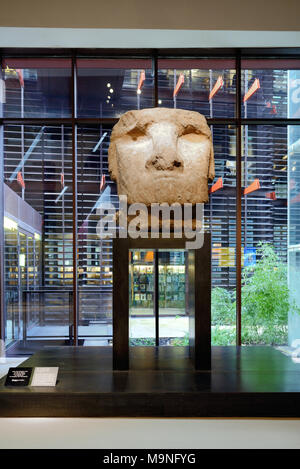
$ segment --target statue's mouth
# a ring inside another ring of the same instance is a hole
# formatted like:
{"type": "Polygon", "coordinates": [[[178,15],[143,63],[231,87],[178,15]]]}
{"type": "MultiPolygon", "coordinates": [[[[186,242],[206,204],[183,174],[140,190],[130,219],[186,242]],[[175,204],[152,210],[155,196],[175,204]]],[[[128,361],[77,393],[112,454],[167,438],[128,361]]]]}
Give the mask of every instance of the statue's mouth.
{"type": "Polygon", "coordinates": [[[160,180],[167,180],[178,181],[179,177],[179,176],[177,173],[176,175],[171,171],[164,171],[164,173],[162,174],[155,174],[154,178],[153,183],[155,183],[155,179],[160,180]]]}

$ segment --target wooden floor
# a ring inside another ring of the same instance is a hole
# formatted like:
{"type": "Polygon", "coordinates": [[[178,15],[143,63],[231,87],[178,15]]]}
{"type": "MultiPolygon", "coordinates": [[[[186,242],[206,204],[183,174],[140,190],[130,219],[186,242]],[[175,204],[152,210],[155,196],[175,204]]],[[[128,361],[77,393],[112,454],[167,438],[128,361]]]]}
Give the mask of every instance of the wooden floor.
{"type": "Polygon", "coordinates": [[[12,416],[99,417],[125,416],[132,417],[300,417],[300,364],[296,364],[288,357],[271,347],[258,346],[248,347],[212,347],[212,372],[203,372],[194,370],[188,356],[188,350],[183,347],[131,347],[130,371],[112,371],[112,347],[60,347],[47,347],[35,354],[20,366],[59,366],[58,382],[55,388],[9,388],[4,386],[4,379],[0,380],[0,417],[12,416]]]}

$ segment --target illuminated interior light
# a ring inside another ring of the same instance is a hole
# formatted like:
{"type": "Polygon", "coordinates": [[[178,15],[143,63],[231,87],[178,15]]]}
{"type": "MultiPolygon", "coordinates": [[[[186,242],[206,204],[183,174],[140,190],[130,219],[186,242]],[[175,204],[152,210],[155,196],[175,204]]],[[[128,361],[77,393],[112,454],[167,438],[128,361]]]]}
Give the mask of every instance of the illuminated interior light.
{"type": "Polygon", "coordinates": [[[111,92],[109,93],[111,93],[115,92],[114,91],[111,87],[109,91],[111,92]]]}
{"type": "Polygon", "coordinates": [[[17,176],[17,175],[21,170],[25,164],[25,163],[30,156],[33,151],[40,140],[43,134],[45,127],[44,125],[36,136],[35,138],[28,149],[18,165],[13,172],[9,179],[9,182],[12,182],[17,176]]]}
{"type": "Polygon", "coordinates": [[[40,241],[41,239],[41,235],[37,233],[34,233],[34,237],[36,241],[40,241]]]}
{"type": "Polygon", "coordinates": [[[159,99],[158,102],[159,106],[160,105],[162,104],[162,100],[159,99]]]}
{"type": "Polygon", "coordinates": [[[109,104],[109,100],[106,100],[106,103],[109,104]]]}
{"type": "Polygon", "coordinates": [[[288,155],[284,155],[282,159],[285,160],[288,158],[288,155]]]}
{"type": "Polygon", "coordinates": [[[19,254],[19,263],[20,267],[25,267],[26,263],[26,259],[25,254],[19,254]]]}
{"type": "Polygon", "coordinates": [[[141,89],[137,89],[137,94],[140,95],[141,93],[141,89]]]}
{"type": "Polygon", "coordinates": [[[293,172],[296,171],[296,166],[293,166],[292,169],[293,172]]]}
{"type": "Polygon", "coordinates": [[[58,196],[55,201],[55,204],[57,204],[60,199],[64,194],[68,188],[68,186],[65,186],[63,190],[62,190],[58,196]]]}
{"type": "Polygon", "coordinates": [[[4,217],[4,228],[6,229],[13,230],[17,230],[18,228],[18,224],[16,222],[9,218],[5,216],[4,217]]]}
{"type": "Polygon", "coordinates": [[[109,83],[107,83],[107,87],[110,88],[111,88],[111,84],[109,83]]]}
{"type": "Polygon", "coordinates": [[[107,134],[107,132],[104,132],[102,136],[92,151],[94,153],[96,152],[99,147],[102,143],[107,134]]]}

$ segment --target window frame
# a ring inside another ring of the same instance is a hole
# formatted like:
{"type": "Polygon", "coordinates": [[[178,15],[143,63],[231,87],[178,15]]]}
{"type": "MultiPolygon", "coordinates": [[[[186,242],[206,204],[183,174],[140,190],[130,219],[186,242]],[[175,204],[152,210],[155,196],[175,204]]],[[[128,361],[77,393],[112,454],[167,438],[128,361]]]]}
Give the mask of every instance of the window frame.
{"type": "MultiPolygon", "coordinates": [[[[241,62],[245,59],[295,59],[300,60],[300,48],[242,48],[232,49],[220,48],[204,49],[198,48],[190,49],[54,49],[3,48],[0,52],[1,68],[2,74],[2,64],[5,58],[64,58],[72,60],[71,92],[71,104],[72,114],[70,118],[8,118],[0,117],[0,149],[3,155],[3,128],[4,124],[35,125],[54,125],[69,124],[72,128],[72,161],[73,181],[72,185],[73,201],[73,324],[73,344],[78,346],[78,305],[77,230],[77,129],[79,125],[94,124],[115,124],[119,120],[115,118],[77,118],[77,87],[76,79],[77,75],[76,64],[76,59],[93,58],[131,59],[136,58],[151,59],[154,78],[154,107],[158,107],[158,60],[166,58],[178,59],[209,58],[207,59],[227,58],[234,59],[236,72],[235,116],[231,118],[207,118],[208,125],[233,125],[236,131],[236,212],[235,216],[236,226],[236,254],[235,258],[236,276],[236,345],[241,346],[241,312],[242,264],[241,260],[242,238],[242,127],[246,125],[277,125],[282,126],[295,125],[300,126],[300,119],[288,118],[242,118],[242,84],[241,75],[242,71],[241,62]]],[[[0,232],[0,300],[1,313],[0,320],[0,339],[4,339],[5,329],[4,252],[3,201],[3,157],[0,166],[0,215],[1,219],[0,232]]]]}

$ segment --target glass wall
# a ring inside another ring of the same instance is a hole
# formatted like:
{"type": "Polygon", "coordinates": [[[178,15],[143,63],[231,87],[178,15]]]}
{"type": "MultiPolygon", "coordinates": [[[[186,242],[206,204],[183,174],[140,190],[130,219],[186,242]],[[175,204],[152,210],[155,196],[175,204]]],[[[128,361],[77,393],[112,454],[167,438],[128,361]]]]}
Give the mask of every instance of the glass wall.
{"type": "Polygon", "coordinates": [[[151,60],[147,59],[81,59],[77,60],[77,83],[78,117],[100,118],[105,117],[114,117],[118,118],[125,112],[134,109],[140,109],[153,107],[154,81],[154,71],[151,60]]]}
{"type": "Polygon", "coordinates": [[[206,230],[211,232],[212,240],[212,325],[212,345],[227,345],[234,344],[236,331],[235,320],[236,298],[236,176],[236,128],[232,125],[227,126],[211,125],[213,139],[215,160],[215,179],[210,187],[209,201],[205,206],[205,218],[206,230]]]}
{"type": "Polygon", "coordinates": [[[77,213],[78,229],[77,233],[78,251],[78,296],[79,338],[85,341],[85,345],[108,344],[112,336],[112,239],[100,239],[97,233],[97,226],[99,219],[99,208],[103,202],[112,204],[118,207],[118,199],[115,185],[110,179],[108,171],[108,149],[112,125],[100,125],[94,126],[79,126],[77,133],[77,213]]]}
{"type": "Polygon", "coordinates": [[[287,222],[288,208],[287,204],[288,166],[287,141],[287,127],[283,126],[266,125],[256,126],[243,126],[243,187],[242,212],[242,339],[244,344],[259,344],[282,345],[287,343],[287,328],[289,305],[287,275],[287,222]]]}
{"type": "Polygon", "coordinates": [[[207,117],[234,117],[235,113],[236,76],[235,67],[235,61],[230,59],[158,59],[158,105],[163,107],[193,110],[201,113],[207,117]]]}
{"type": "MultiPolygon", "coordinates": [[[[107,56],[96,50],[93,57],[70,58],[75,54],[70,51],[63,57],[3,57],[0,85],[0,118],[4,128],[3,188],[4,194],[5,279],[5,339],[8,344],[20,340],[67,343],[90,345],[110,345],[112,338],[112,239],[101,240],[97,234],[99,207],[105,200],[118,207],[117,189],[108,172],[108,150],[112,128],[121,114],[132,109],[141,109],[155,106],[193,110],[205,115],[211,128],[214,146],[216,175],[210,186],[210,198],[204,209],[205,229],[212,233],[212,345],[251,344],[290,345],[300,338],[299,259],[299,209],[298,170],[300,114],[300,61],[283,57],[270,59],[239,57],[186,57],[178,51],[170,57],[150,51],[139,57],[131,57],[129,51],[121,56],[107,56]],[[241,96],[241,108],[237,106],[238,90],[241,96]],[[242,330],[235,327],[241,316],[242,330]]],[[[185,253],[158,253],[160,323],[159,332],[161,344],[185,345],[187,337],[185,295],[185,253]]],[[[131,341],[138,343],[140,339],[153,343],[155,332],[153,287],[154,253],[132,251],[131,294],[131,341]]]]}
{"type": "Polygon", "coordinates": [[[5,94],[4,117],[14,117],[18,118],[31,117],[39,118],[44,117],[71,117],[71,78],[72,74],[71,63],[71,59],[49,58],[13,58],[5,58],[3,61],[3,72],[5,87],[5,94]]]}
{"type": "Polygon", "coordinates": [[[72,306],[73,257],[72,240],[72,174],[71,137],[70,128],[64,125],[56,126],[4,125],[4,189],[5,261],[7,341],[26,339],[30,340],[59,338],[68,340],[70,332],[70,313],[72,306]]]}

